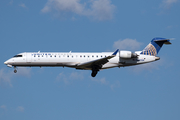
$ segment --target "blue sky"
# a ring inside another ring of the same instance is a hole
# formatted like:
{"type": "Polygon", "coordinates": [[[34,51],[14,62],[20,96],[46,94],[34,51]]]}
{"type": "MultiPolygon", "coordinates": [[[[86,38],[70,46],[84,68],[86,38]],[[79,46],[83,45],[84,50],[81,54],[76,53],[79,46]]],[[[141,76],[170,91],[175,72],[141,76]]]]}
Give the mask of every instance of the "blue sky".
{"type": "Polygon", "coordinates": [[[36,1],[22,0],[5,0],[0,2],[0,52],[1,56],[0,63],[0,120],[38,120],[40,119],[47,120],[51,119],[56,120],[114,120],[120,119],[127,120],[180,120],[180,69],[179,57],[180,43],[180,21],[180,0],[154,0],[150,1],[140,0],[120,0],[40,0],[36,1]],[[82,71],[69,68],[54,67],[36,68],[18,68],[18,73],[14,74],[12,69],[5,66],[4,61],[21,52],[34,52],[38,51],[49,52],[92,52],[115,51],[117,47],[121,50],[141,50],[155,37],[173,38],[172,45],[164,45],[158,55],[161,59],[155,62],[138,66],[120,68],[116,68],[100,71],[95,78],[90,78],[91,71],[82,71]]]}

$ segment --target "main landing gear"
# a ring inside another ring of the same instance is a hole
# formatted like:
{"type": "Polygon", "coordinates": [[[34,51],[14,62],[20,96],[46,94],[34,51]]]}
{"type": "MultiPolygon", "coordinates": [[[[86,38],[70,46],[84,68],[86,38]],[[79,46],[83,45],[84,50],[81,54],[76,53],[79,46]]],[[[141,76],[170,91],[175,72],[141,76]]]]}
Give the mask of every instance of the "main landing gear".
{"type": "Polygon", "coordinates": [[[14,67],[14,73],[17,73],[16,67],[14,67]]]}
{"type": "Polygon", "coordinates": [[[98,72],[101,67],[99,66],[94,66],[93,65],[92,70],[91,76],[94,77],[96,76],[98,72]]]}
{"type": "Polygon", "coordinates": [[[97,75],[98,71],[94,71],[92,70],[91,76],[94,77],[97,75]]]}

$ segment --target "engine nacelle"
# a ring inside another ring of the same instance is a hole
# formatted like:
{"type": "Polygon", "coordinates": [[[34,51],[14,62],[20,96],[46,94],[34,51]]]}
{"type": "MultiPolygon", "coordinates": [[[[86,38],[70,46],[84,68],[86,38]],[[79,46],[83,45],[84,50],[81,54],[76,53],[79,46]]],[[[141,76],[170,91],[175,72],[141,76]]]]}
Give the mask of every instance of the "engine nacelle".
{"type": "Polygon", "coordinates": [[[132,58],[136,58],[138,55],[135,53],[130,52],[132,51],[120,51],[120,58],[126,58],[124,59],[132,58]]]}

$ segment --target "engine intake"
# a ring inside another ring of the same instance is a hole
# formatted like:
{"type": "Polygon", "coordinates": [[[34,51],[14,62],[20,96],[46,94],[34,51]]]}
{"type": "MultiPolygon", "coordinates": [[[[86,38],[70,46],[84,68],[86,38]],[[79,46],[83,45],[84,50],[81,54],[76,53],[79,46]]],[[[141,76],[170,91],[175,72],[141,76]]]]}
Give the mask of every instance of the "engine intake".
{"type": "Polygon", "coordinates": [[[132,51],[120,51],[120,58],[127,58],[125,59],[132,58],[137,58],[138,55],[135,53],[130,52],[132,51]]]}

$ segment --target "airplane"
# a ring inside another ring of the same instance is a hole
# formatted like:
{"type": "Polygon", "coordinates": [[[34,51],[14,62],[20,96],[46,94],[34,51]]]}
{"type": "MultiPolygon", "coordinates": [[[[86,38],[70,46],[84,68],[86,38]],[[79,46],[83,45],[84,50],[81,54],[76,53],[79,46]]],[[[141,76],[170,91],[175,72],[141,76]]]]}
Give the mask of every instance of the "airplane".
{"type": "Polygon", "coordinates": [[[130,51],[121,50],[121,51],[118,49],[114,52],[89,53],[81,52],[82,53],[74,52],[39,52],[25,52],[18,54],[3,63],[9,67],[14,67],[14,73],[18,72],[17,71],[16,67],[68,67],[83,70],[91,70],[92,72],[90,76],[95,77],[99,71],[103,69],[107,69],[117,67],[123,67],[137,65],[151,62],[156,61],[160,59],[157,55],[164,43],[165,44],[171,44],[170,39],[162,38],[157,37],[157,38],[152,39],[152,41],[141,51],[135,51],[134,53],[130,51]]]}

